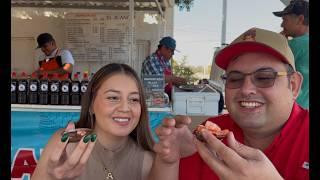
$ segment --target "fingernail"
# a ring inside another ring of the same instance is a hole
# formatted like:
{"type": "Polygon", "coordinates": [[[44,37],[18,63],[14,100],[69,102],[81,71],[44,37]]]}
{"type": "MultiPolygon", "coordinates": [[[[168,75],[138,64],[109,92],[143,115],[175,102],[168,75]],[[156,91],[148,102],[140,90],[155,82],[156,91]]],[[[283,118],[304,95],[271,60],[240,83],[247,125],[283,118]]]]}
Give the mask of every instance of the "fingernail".
{"type": "Polygon", "coordinates": [[[63,134],[63,136],[61,138],[61,142],[66,142],[66,141],[68,138],[68,134],[67,133],[63,134]]]}
{"type": "Polygon", "coordinates": [[[89,143],[87,142],[91,139],[91,135],[89,134],[90,135],[86,135],[83,139],[84,144],[85,143],[89,143]]]}
{"type": "Polygon", "coordinates": [[[91,134],[91,142],[95,142],[96,140],[97,135],[95,134],[91,134]]]}

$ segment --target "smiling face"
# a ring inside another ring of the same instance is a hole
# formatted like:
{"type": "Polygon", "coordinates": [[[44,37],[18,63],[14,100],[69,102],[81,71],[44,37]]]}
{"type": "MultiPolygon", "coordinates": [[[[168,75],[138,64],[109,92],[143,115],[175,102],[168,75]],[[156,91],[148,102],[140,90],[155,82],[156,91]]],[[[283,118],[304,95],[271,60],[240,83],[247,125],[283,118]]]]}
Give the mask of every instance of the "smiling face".
{"type": "MultiPolygon", "coordinates": [[[[277,76],[273,86],[266,88],[259,88],[254,85],[251,80],[252,76],[245,76],[244,82],[240,88],[231,89],[226,87],[225,92],[226,106],[231,116],[238,125],[244,130],[257,131],[259,132],[264,131],[268,132],[280,128],[289,117],[296,95],[299,90],[299,84],[294,84],[295,77],[290,78],[290,86],[287,76],[277,76]],[[297,86],[298,90],[295,90],[297,86]]],[[[228,65],[227,72],[236,71],[243,73],[250,73],[262,68],[270,68],[277,72],[282,71],[287,71],[286,65],[272,56],[262,53],[247,53],[238,57],[228,65]]],[[[296,76],[295,74],[291,76],[296,76]]]]}
{"type": "Polygon", "coordinates": [[[140,96],[136,81],[132,78],[127,75],[121,73],[117,73],[104,80],[100,87],[97,91],[92,105],[91,110],[95,115],[96,120],[95,127],[97,134],[104,134],[109,137],[121,137],[129,135],[136,127],[140,119],[141,111],[140,96]]]}

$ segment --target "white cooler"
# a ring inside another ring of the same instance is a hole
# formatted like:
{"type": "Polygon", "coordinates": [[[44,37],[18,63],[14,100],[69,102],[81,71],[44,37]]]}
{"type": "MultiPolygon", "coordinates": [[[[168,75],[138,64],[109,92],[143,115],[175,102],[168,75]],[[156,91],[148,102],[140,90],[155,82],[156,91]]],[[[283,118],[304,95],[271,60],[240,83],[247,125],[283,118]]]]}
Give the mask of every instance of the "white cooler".
{"type": "Polygon", "coordinates": [[[220,94],[214,89],[210,86],[207,85],[202,89],[195,90],[191,92],[185,91],[176,87],[173,88],[172,96],[173,106],[173,113],[175,114],[186,115],[194,115],[213,116],[218,115],[218,103],[220,98],[220,94]]]}

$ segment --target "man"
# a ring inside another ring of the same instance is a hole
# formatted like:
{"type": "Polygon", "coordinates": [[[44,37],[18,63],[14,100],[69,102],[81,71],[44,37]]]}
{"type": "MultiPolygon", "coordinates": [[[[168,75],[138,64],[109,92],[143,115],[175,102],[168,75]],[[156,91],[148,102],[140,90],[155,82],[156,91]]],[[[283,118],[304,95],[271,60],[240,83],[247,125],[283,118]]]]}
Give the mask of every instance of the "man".
{"type": "Polygon", "coordinates": [[[173,85],[181,85],[186,83],[186,79],[173,75],[172,69],[170,61],[174,53],[176,46],[176,42],[172,37],[168,36],[163,38],[159,41],[158,49],[151,55],[147,57],[144,61],[142,65],[142,75],[164,75],[166,85],[165,88],[165,92],[171,97],[172,84],[173,85]]]}
{"type": "MultiPolygon", "coordinates": [[[[179,164],[179,179],[184,180],[247,179],[309,179],[309,111],[302,108],[294,101],[299,93],[302,80],[302,75],[295,70],[294,58],[285,37],[277,33],[257,28],[253,28],[244,33],[217,54],[215,63],[227,72],[223,77],[225,81],[225,102],[229,114],[222,115],[207,119],[222,128],[230,131],[225,138],[221,141],[206,130],[201,132],[205,142],[196,141],[186,125],[191,122],[190,118],[180,116],[173,118],[164,119],[162,126],[155,130],[160,140],[154,147],[155,151],[165,157],[168,166],[175,167],[179,164]]],[[[177,178],[174,167],[169,173],[177,178]]]]}
{"type": "Polygon", "coordinates": [[[288,42],[291,49],[294,55],[296,67],[297,71],[301,72],[304,78],[301,90],[297,100],[298,104],[305,108],[309,108],[309,2],[301,0],[292,0],[288,6],[282,11],[277,12],[273,12],[274,16],[282,17],[283,20],[281,26],[283,29],[282,34],[288,37],[292,37],[292,39],[288,42]]]}
{"type": "Polygon", "coordinates": [[[50,78],[54,73],[58,73],[61,76],[67,73],[71,75],[74,63],[74,60],[72,55],[70,51],[58,48],[56,44],[55,40],[51,34],[47,33],[42,33],[37,37],[38,47],[36,48],[41,48],[42,54],[38,57],[39,63],[39,68],[36,72],[39,76],[40,78],[44,72],[48,73],[50,78]]]}

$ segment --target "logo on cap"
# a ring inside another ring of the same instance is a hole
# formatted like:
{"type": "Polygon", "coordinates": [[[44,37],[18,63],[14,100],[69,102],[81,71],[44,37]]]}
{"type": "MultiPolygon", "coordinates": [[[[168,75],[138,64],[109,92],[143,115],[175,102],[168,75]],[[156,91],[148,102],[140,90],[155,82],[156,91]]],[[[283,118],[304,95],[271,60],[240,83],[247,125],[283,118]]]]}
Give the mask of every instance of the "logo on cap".
{"type": "Polygon", "coordinates": [[[256,29],[252,28],[254,29],[249,29],[248,31],[243,34],[242,40],[247,41],[256,41],[255,36],[256,38],[256,29]]]}

